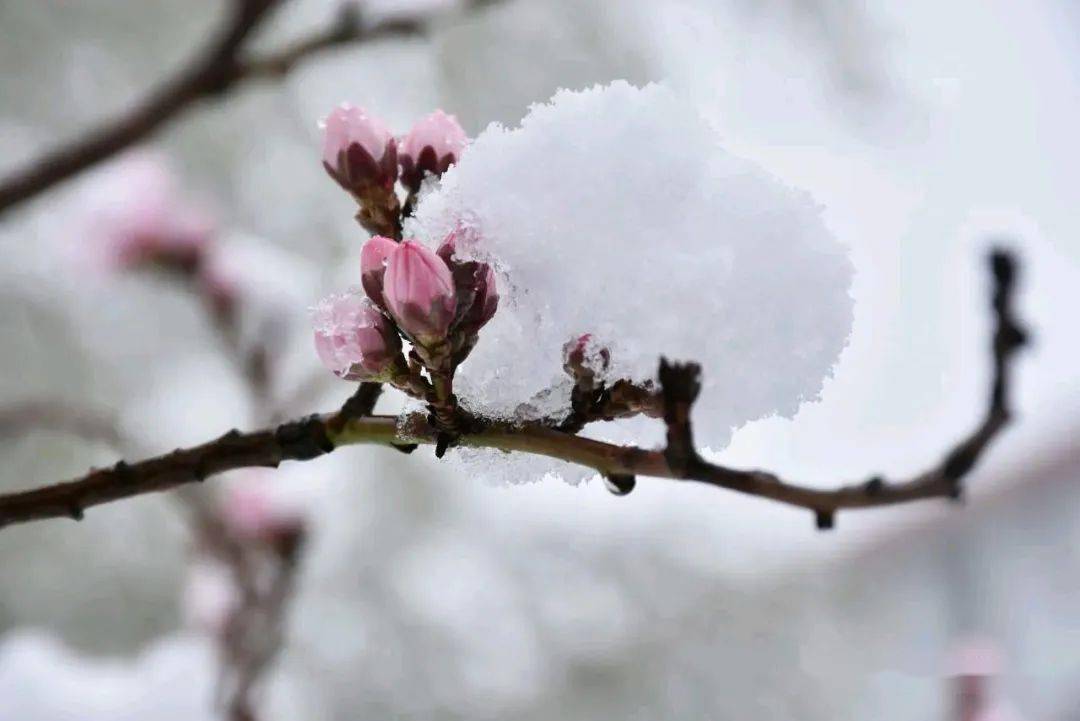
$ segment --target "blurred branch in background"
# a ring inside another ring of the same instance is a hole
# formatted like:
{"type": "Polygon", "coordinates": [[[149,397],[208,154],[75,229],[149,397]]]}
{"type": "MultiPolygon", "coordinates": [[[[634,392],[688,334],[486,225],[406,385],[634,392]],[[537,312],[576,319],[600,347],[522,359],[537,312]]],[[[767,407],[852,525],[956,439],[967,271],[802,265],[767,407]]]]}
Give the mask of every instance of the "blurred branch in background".
{"type": "MultiPolygon", "coordinates": [[[[264,674],[285,645],[287,612],[301,563],[309,524],[298,509],[273,498],[265,478],[255,478],[249,483],[231,487],[223,498],[202,488],[186,487],[172,496],[184,507],[191,529],[195,554],[188,592],[209,597],[209,601],[193,601],[196,606],[210,607],[202,612],[201,624],[217,646],[219,661],[217,704],[229,721],[254,721],[259,718],[257,692],[264,674]],[[223,588],[200,591],[197,568],[203,565],[221,569],[208,575],[223,588]]],[[[260,424],[287,416],[296,398],[278,399],[275,393],[278,367],[272,360],[275,355],[273,333],[245,339],[243,329],[244,291],[214,262],[207,246],[197,246],[180,264],[167,255],[150,255],[150,264],[163,265],[201,305],[221,340],[221,349],[236,366],[260,424]]],[[[380,387],[364,383],[370,402],[355,410],[358,414],[370,414],[380,387]]]]}
{"type": "Polygon", "coordinates": [[[59,431],[87,440],[103,442],[119,449],[125,444],[117,419],[111,413],[58,400],[37,399],[16,403],[0,409],[0,440],[14,437],[40,430],[59,431]]]}
{"type": "MultiPolygon", "coordinates": [[[[989,259],[994,283],[992,303],[996,327],[991,345],[993,368],[987,413],[974,432],[958,443],[939,464],[907,481],[889,482],[877,476],[865,482],[829,490],[791,484],[768,472],[731,469],[703,461],[694,448],[689,416],[699,388],[696,364],[672,365],[662,360],[660,378],[669,445],[662,451],[606,443],[559,430],[538,422],[516,425],[473,420],[460,439],[461,445],[530,453],[561,459],[595,469],[617,488],[631,490],[636,475],[698,481],[814,511],[819,528],[831,528],[837,510],[885,506],[931,498],[960,498],[963,480],[991,442],[1009,422],[1011,415],[1008,396],[1013,359],[1026,340],[1026,333],[1013,313],[1013,300],[1017,274],[1016,261],[1008,252],[996,250],[989,259]]],[[[0,526],[40,519],[63,517],[79,519],[87,507],[150,492],[171,489],[227,470],[249,467],[275,467],[285,460],[311,460],[344,445],[364,443],[401,447],[412,443],[435,444],[440,434],[421,414],[402,419],[390,416],[368,416],[374,403],[368,384],[362,384],[354,398],[338,413],[308,417],[249,434],[233,430],[214,441],[133,464],[122,462],[66,483],[0,496],[0,526]]]]}
{"type": "Polygon", "coordinates": [[[425,21],[418,18],[389,18],[369,27],[364,26],[354,5],[344,5],[339,12],[337,21],[327,27],[299,40],[280,50],[240,62],[235,69],[236,80],[257,79],[279,79],[284,77],[298,64],[313,54],[340,46],[374,40],[385,37],[422,35],[426,30],[425,21]]]}
{"type": "MultiPolygon", "coordinates": [[[[334,21],[328,26],[278,51],[252,57],[245,57],[248,41],[279,5],[288,0],[233,0],[229,19],[215,38],[194,56],[188,66],[153,90],[135,107],[91,130],[72,142],[46,153],[0,181],[0,215],[26,201],[148,137],[201,102],[223,98],[238,86],[250,80],[282,78],[306,57],[331,48],[385,38],[423,34],[427,26],[427,19],[418,17],[391,17],[366,25],[355,4],[343,4],[334,21]]],[[[478,8],[491,3],[487,1],[466,3],[466,8],[478,8]]]]}
{"type": "Polygon", "coordinates": [[[188,591],[195,618],[212,637],[218,649],[219,663],[217,703],[230,721],[252,721],[257,718],[255,693],[265,671],[284,646],[286,613],[291,599],[308,530],[305,518],[294,509],[274,504],[266,494],[265,479],[254,479],[253,483],[235,487],[222,503],[211,503],[207,497],[194,493],[181,493],[176,496],[188,507],[194,540],[195,554],[188,591]],[[204,587],[215,582],[197,574],[198,568],[220,567],[225,574],[211,574],[209,578],[224,584],[220,589],[204,587]]]}

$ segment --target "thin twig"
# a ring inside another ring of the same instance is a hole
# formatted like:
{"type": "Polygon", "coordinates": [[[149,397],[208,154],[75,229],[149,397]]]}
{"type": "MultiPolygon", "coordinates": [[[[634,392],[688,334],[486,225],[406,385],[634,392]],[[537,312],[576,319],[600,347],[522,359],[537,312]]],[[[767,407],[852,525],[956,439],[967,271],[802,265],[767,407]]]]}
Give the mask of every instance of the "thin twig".
{"type": "Polygon", "coordinates": [[[282,78],[302,60],[321,51],[351,43],[361,43],[381,38],[420,34],[426,30],[426,22],[417,18],[397,18],[367,26],[361,23],[355,12],[341,12],[331,25],[278,51],[250,58],[243,58],[246,45],[254,33],[284,0],[233,0],[231,16],[220,32],[176,75],[152,90],[144,100],[131,109],[91,130],[75,140],[42,155],[0,181],[0,215],[23,202],[142,141],[201,102],[222,98],[237,86],[249,80],[282,78]]]}
{"type": "Polygon", "coordinates": [[[861,483],[832,490],[802,488],[788,484],[771,472],[734,470],[704,462],[693,446],[689,410],[700,388],[697,377],[701,369],[694,364],[672,365],[662,360],[660,375],[668,434],[668,443],[664,453],[668,465],[680,477],[808,508],[815,512],[818,528],[832,528],[838,509],[887,505],[934,497],[960,498],[963,490],[962,481],[974,466],[990,443],[1011,420],[1008,396],[1011,362],[1027,341],[1026,332],[1014,314],[1013,303],[1017,273],[1016,260],[1006,251],[994,250],[989,258],[994,284],[992,302],[995,324],[992,346],[993,369],[987,410],[983,420],[970,435],[956,444],[937,465],[910,479],[891,482],[877,475],[861,483]]]}
{"type": "Polygon", "coordinates": [[[363,24],[355,11],[350,11],[351,6],[345,6],[335,23],[296,41],[280,50],[243,61],[236,68],[237,79],[281,79],[308,57],[317,53],[342,46],[388,38],[417,36],[425,34],[427,27],[426,22],[419,18],[391,18],[369,26],[363,24]]]}
{"type": "Polygon", "coordinates": [[[0,183],[0,214],[26,200],[144,139],[202,99],[222,96],[241,77],[236,74],[236,65],[239,54],[247,39],[262,23],[282,0],[237,0],[231,3],[232,15],[220,33],[177,75],[153,90],[144,101],[120,117],[110,120],[71,143],[60,147],[29,163],[27,167],[14,173],[0,183]]]}

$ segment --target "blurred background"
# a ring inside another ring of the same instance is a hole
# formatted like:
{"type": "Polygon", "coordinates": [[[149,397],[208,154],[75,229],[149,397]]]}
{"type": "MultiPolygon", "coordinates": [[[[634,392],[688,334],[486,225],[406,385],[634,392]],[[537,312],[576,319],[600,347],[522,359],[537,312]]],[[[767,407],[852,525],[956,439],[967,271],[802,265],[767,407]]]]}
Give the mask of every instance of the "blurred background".
{"type": "MultiPolygon", "coordinates": [[[[492,121],[511,125],[555,91],[617,80],[666,82],[693,98],[730,148],[811,192],[854,259],[856,314],[852,338],[823,394],[791,420],[767,419],[742,427],[718,458],[826,486],[879,473],[900,476],[934,462],[982,413],[989,368],[985,249],[1003,240],[1023,258],[1021,311],[1036,339],[1018,367],[1017,420],[972,475],[966,501],[841,514],[834,532],[818,533],[809,514],[707,488],[643,479],[634,494],[615,498],[598,481],[493,487],[440,467],[431,454],[356,448],[273,472],[234,474],[193,492],[146,496],[90,510],[83,522],[45,521],[0,531],[0,721],[241,718],[228,709],[229,675],[252,674],[249,718],[276,719],[975,719],[960,698],[976,693],[951,677],[995,676],[994,718],[1080,719],[1080,374],[1077,368],[1080,267],[1076,188],[1080,186],[1080,8],[1071,0],[879,0],[513,0],[464,6],[451,2],[370,0],[363,17],[424,17],[427,34],[351,44],[309,57],[283,78],[246,82],[225,98],[198,106],[134,153],[81,175],[0,216],[0,488],[13,491],[76,476],[91,466],[158,453],[285,417],[336,408],[353,389],[322,370],[311,348],[307,310],[323,293],[356,283],[361,242],[352,202],[321,169],[318,120],[343,99],[367,107],[400,132],[438,106],[456,115],[472,136],[492,121]],[[100,207],[127,203],[117,177],[163,183],[164,167],[188,210],[216,238],[220,285],[198,285],[178,273],[118,272],[100,259],[100,207]],[[297,558],[258,547],[257,573],[283,579],[283,602],[247,629],[265,648],[229,636],[236,595],[213,532],[214,519],[268,505],[303,539],[297,558]]],[[[225,0],[10,0],[0,3],[0,177],[130,106],[192,56],[225,17],[225,0]]],[[[341,2],[290,0],[259,35],[253,49],[271,51],[335,21],[341,2]]],[[[378,408],[396,413],[403,401],[388,392],[378,408]]]]}

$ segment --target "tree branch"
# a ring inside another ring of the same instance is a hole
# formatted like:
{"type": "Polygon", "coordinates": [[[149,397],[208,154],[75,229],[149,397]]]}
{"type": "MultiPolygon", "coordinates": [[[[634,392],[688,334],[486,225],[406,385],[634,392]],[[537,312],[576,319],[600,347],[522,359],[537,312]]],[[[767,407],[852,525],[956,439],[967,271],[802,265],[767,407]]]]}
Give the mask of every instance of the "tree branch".
{"type": "Polygon", "coordinates": [[[201,100],[222,95],[236,82],[236,63],[238,54],[248,37],[266,18],[281,0],[235,0],[229,21],[219,34],[180,73],[151,92],[145,100],[127,113],[107,122],[71,143],[47,153],[0,183],[0,214],[14,206],[73,176],[91,166],[142,140],[201,100]]]}
{"type": "Polygon", "coordinates": [[[236,79],[267,79],[274,80],[283,78],[305,59],[314,54],[349,44],[367,42],[385,38],[406,37],[423,35],[427,29],[427,24],[423,19],[410,17],[390,18],[366,27],[354,7],[345,5],[334,23],[294,42],[278,51],[239,62],[235,70],[236,79]]]}
{"type": "MultiPolygon", "coordinates": [[[[669,442],[661,451],[611,444],[567,433],[540,423],[525,424],[489,423],[468,431],[459,439],[462,446],[522,452],[555,458],[595,469],[619,488],[633,488],[632,477],[643,476],[696,481],[814,511],[819,528],[830,528],[837,510],[884,506],[931,498],[959,498],[962,480],[1011,418],[1008,397],[1012,360],[1025,342],[1025,334],[1012,309],[1017,264],[1008,253],[996,250],[990,258],[994,281],[993,308],[996,325],[992,346],[993,370],[987,414],[974,431],[951,449],[939,463],[911,479],[890,481],[877,477],[828,490],[790,483],[767,471],[733,469],[703,461],[693,445],[690,411],[697,394],[700,369],[694,364],[661,363],[660,382],[669,442]]],[[[362,387],[339,413],[312,416],[262,431],[243,433],[233,430],[214,441],[133,464],[122,462],[66,483],[0,496],[0,527],[39,519],[61,517],[80,518],[87,507],[202,480],[213,474],[241,467],[275,466],[286,460],[310,460],[345,445],[364,444],[399,446],[436,443],[438,434],[422,413],[404,419],[388,416],[364,416],[373,405],[370,392],[362,387]]]]}
{"type": "Polygon", "coordinates": [[[247,42],[282,0],[233,0],[230,18],[220,32],[175,76],[160,85],[135,107],[89,131],[77,139],[42,155],[0,181],[0,217],[6,211],[147,138],[200,102],[224,97],[237,86],[249,80],[282,78],[305,58],[330,48],[388,37],[421,34],[426,30],[425,20],[416,18],[395,18],[365,27],[355,11],[342,11],[331,25],[276,52],[247,59],[242,56],[247,42]]]}

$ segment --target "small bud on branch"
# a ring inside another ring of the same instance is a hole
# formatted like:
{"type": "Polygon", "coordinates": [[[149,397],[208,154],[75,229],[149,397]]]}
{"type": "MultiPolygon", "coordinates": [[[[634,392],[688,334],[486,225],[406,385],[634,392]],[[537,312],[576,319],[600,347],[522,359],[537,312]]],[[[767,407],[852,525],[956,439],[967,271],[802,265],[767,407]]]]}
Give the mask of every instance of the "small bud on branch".
{"type": "Polygon", "coordinates": [[[347,380],[389,380],[394,369],[405,364],[401,354],[401,341],[395,329],[370,300],[354,293],[325,298],[316,308],[313,315],[316,351],[323,364],[338,376],[347,380]]]}
{"type": "Polygon", "coordinates": [[[365,243],[361,252],[361,282],[366,294],[377,306],[386,311],[385,302],[383,296],[383,285],[387,262],[389,257],[398,247],[397,241],[381,236],[374,236],[365,243]]]}
{"type": "Polygon", "coordinates": [[[425,175],[441,176],[452,165],[457,162],[468,141],[467,135],[454,116],[447,114],[440,109],[416,123],[406,136],[402,139],[400,156],[402,182],[410,192],[415,193],[419,190],[425,175]]]}
{"type": "Polygon", "coordinates": [[[452,273],[440,257],[424,246],[413,241],[404,241],[389,257],[382,292],[388,309],[402,331],[422,348],[439,344],[445,340],[454,317],[457,304],[452,273]]]}
{"type": "Polygon", "coordinates": [[[375,234],[400,237],[400,206],[394,187],[399,174],[396,141],[382,121],[369,115],[361,108],[347,104],[343,104],[331,112],[324,121],[323,164],[329,175],[344,189],[352,195],[360,207],[357,218],[364,228],[375,234]]]}

